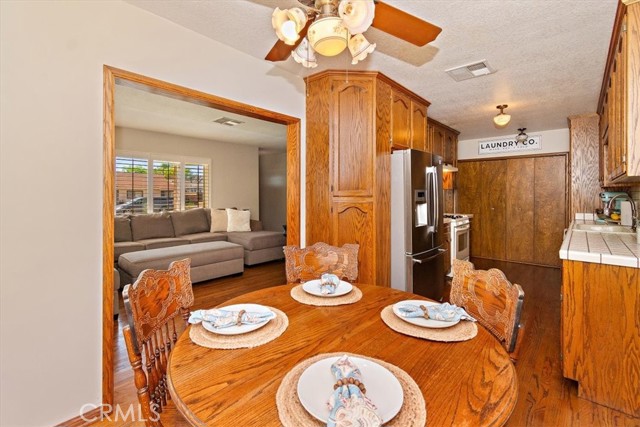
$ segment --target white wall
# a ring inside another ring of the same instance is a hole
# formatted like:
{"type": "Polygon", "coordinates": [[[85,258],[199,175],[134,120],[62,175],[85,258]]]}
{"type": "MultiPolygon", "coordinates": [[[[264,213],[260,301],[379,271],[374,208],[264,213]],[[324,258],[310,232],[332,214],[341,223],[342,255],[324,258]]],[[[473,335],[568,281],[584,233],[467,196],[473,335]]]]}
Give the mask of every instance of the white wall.
{"type": "MultiPolygon", "coordinates": [[[[488,138],[469,140],[461,140],[458,144],[458,160],[471,159],[480,159],[497,157],[521,156],[565,152],[569,152],[569,128],[543,131],[528,131],[528,135],[541,135],[541,150],[522,151],[502,153],[497,153],[478,155],[478,142],[486,140],[498,139],[503,135],[498,135],[494,138],[488,138]]],[[[516,136],[510,134],[506,136],[516,136]]]]}
{"type": "Polygon", "coordinates": [[[0,236],[0,342],[1,355],[0,386],[1,426],[52,425],[79,415],[81,404],[101,402],[102,286],[102,155],[103,63],[116,67],[301,118],[305,115],[304,83],[299,77],[279,71],[266,61],[255,59],[121,1],[0,1],[0,142],[0,236]],[[74,204],[61,204],[61,189],[78,195],[74,204]]]}
{"type": "Polygon", "coordinates": [[[286,224],[287,203],[286,194],[287,189],[286,185],[287,153],[271,153],[259,155],[260,172],[259,170],[260,184],[260,218],[263,224],[265,230],[279,231],[283,231],[282,225],[286,224]]]}
{"type": "Polygon", "coordinates": [[[259,164],[258,147],[239,144],[233,144],[135,129],[116,127],[116,149],[119,150],[207,158],[211,160],[210,181],[210,207],[234,207],[251,210],[252,219],[260,219],[259,186],[259,164]]]}

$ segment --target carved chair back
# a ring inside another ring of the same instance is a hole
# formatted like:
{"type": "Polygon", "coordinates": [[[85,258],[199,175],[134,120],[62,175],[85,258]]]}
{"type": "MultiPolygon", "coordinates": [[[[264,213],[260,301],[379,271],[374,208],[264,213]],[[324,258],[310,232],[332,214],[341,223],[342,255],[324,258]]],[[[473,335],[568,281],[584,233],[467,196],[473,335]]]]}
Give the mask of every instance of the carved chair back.
{"type": "Polygon", "coordinates": [[[134,284],[125,286],[123,293],[124,302],[129,324],[122,329],[128,354],[134,373],[134,379],[142,412],[147,426],[161,426],[159,415],[169,399],[166,377],[167,362],[172,349],[189,316],[189,309],[194,301],[190,276],[190,258],[172,262],[168,270],[144,270],[134,284]],[[178,326],[175,319],[180,316],[178,326]]]}
{"type": "Polygon", "coordinates": [[[352,282],[356,280],[358,276],[358,258],[359,244],[345,244],[341,247],[334,247],[322,242],[318,242],[310,246],[303,248],[296,246],[285,246],[284,251],[286,262],[286,275],[288,283],[302,282],[319,278],[322,274],[327,273],[335,274],[341,279],[345,278],[352,282]]]}
{"type": "Polygon", "coordinates": [[[482,325],[496,336],[508,352],[514,355],[520,327],[520,319],[523,303],[524,293],[521,287],[508,281],[503,272],[497,269],[483,270],[475,270],[473,264],[467,261],[455,260],[453,264],[453,277],[450,298],[452,303],[462,307],[482,325]]]}

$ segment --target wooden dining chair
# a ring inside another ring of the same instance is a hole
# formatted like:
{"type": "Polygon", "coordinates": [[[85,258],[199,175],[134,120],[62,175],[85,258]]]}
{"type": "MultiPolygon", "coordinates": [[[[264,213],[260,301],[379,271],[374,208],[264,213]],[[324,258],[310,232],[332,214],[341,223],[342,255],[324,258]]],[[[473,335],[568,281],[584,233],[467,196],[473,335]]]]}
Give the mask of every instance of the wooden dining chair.
{"type": "Polygon", "coordinates": [[[505,276],[503,272],[497,269],[483,270],[476,270],[471,262],[459,260],[453,260],[453,277],[450,298],[450,302],[462,307],[482,325],[490,331],[499,340],[510,355],[514,362],[517,358],[518,345],[523,333],[520,321],[524,297],[524,292],[519,285],[511,283],[505,276]]]}
{"type": "Polygon", "coordinates": [[[133,284],[125,286],[123,294],[125,308],[129,324],[122,329],[130,362],[134,372],[134,379],[142,414],[147,426],[162,426],[160,414],[167,408],[167,403],[170,398],[168,391],[166,377],[167,361],[180,332],[185,328],[189,315],[189,308],[193,305],[194,299],[190,274],[190,259],[172,262],[168,270],[144,270],[133,284]],[[179,323],[183,323],[182,327],[178,330],[179,323]]]}
{"type": "Polygon", "coordinates": [[[302,282],[319,278],[322,274],[327,273],[335,274],[341,279],[345,278],[352,282],[356,280],[358,276],[358,258],[359,244],[345,244],[341,247],[335,247],[322,242],[318,242],[310,246],[303,248],[296,246],[285,246],[284,251],[286,262],[286,275],[288,283],[302,282]]]}

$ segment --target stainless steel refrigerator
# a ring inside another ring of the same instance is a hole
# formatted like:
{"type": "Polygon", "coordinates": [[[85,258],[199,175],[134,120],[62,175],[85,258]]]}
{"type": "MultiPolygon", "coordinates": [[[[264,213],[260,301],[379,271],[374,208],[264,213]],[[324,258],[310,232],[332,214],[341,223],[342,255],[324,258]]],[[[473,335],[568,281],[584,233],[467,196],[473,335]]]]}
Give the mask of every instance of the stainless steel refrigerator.
{"type": "Polygon", "coordinates": [[[445,274],[444,269],[444,257],[446,253],[443,247],[443,214],[442,157],[415,150],[394,151],[391,156],[391,284],[393,288],[417,294],[437,300],[441,300],[443,296],[445,274]]]}

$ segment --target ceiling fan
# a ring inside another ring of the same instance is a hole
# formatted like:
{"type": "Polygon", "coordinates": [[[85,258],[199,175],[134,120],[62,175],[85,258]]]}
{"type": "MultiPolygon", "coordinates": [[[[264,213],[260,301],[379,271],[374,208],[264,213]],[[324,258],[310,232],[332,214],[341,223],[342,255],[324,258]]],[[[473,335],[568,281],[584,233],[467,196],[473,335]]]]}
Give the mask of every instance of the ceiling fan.
{"type": "Polygon", "coordinates": [[[423,46],[436,39],[440,32],[441,28],[391,6],[378,0],[298,0],[302,7],[281,10],[276,8],[272,16],[272,24],[279,39],[264,59],[275,62],[285,60],[291,55],[295,61],[308,68],[317,67],[315,52],[325,56],[335,56],[348,47],[353,59],[351,64],[356,64],[374,50],[376,45],[368,42],[362,33],[372,26],[389,34],[418,46],[423,46]]]}

